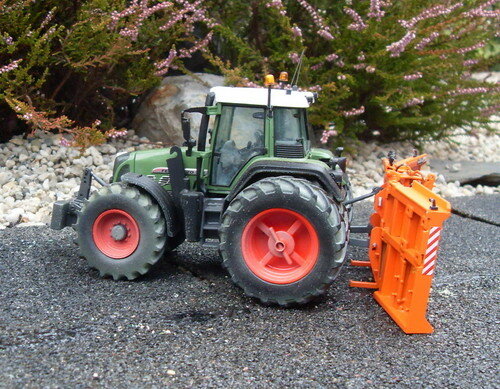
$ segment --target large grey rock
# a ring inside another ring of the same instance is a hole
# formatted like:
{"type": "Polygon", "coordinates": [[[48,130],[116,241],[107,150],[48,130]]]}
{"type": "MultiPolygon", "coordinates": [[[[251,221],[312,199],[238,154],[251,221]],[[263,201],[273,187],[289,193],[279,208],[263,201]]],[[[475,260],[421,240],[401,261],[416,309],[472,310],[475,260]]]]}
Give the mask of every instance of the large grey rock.
{"type": "Polygon", "coordinates": [[[491,71],[493,72],[477,72],[472,74],[471,77],[472,78],[479,81],[484,81],[496,84],[496,83],[500,82],[500,72],[496,71],[491,71]]]}
{"type": "Polygon", "coordinates": [[[494,186],[500,185],[500,163],[496,162],[457,161],[440,160],[436,159],[431,159],[430,166],[432,171],[436,172],[443,175],[447,182],[452,182],[459,181],[461,185],[472,184],[480,184],[494,186]]]}
{"type": "MultiPolygon", "coordinates": [[[[192,107],[203,106],[205,102],[206,95],[211,87],[223,85],[224,78],[221,76],[200,73],[196,73],[195,77],[187,75],[166,77],[159,86],[149,93],[141,105],[137,114],[133,121],[132,126],[136,131],[138,135],[147,137],[150,141],[159,141],[179,145],[183,143],[183,138],[181,129],[180,116],[182,110],[192,107]]],[[[197,138],[201,115],[197,114],[191,114],[192,126],[192,134],[193,138],[197,138]]]]}

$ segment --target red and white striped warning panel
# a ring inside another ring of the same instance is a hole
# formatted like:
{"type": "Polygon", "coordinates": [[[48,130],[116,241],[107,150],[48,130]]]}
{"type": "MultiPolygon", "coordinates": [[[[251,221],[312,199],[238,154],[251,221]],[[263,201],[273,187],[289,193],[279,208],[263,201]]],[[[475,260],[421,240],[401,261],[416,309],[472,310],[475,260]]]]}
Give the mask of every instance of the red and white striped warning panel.
{"type": "Polygon", "coordinates": [[[422,273],[422,274],[427,275],[433,275],[436,263],[436,258],[441,231],[441,227],[432,227],[430,230],[427,245],[422,273]]]}

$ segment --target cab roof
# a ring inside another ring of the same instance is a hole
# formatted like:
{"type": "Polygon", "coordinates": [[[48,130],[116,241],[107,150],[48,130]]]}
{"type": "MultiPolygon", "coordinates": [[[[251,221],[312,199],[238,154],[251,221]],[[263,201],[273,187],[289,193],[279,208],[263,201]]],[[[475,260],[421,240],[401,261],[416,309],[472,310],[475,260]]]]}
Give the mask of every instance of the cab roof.
{"type": "MultiPolygon", "coordinates": [[[[215,93],[215,99],[214,103],[226,103],[242,105],[267,106],[268,102],[268,88],[236,87],[214,87],[209,91],[215,93]]],[[[271,94],[271,105],[275,107],[309,108],[316,98],[312,92],[294,91],[289,92],[283,89],[272,89],[271,94]]]]}

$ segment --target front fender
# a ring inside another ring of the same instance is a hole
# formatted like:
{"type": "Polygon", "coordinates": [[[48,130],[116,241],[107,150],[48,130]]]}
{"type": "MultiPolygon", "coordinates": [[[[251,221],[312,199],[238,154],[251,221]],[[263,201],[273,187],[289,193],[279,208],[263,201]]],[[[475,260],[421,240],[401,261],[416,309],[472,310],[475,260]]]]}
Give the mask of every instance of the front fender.
{"type": "Polygon", "coordinates": [[[121,177],[121,181],[137,187],[149,193],[156,201],[160,207],[165,218],[167,230],[167,235],[172,238],[182,231],[182,219],[178,214],[178,212],[173,200],[167,191],[161,187],[158,183],[143,175],[135,173],[126,173],[121,177]]]}

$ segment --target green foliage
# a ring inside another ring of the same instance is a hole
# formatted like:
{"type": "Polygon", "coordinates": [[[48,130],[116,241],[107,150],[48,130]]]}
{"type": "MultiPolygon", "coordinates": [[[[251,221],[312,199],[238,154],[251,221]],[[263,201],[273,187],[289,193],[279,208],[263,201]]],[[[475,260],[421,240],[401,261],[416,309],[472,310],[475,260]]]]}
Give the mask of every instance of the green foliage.
{"type": "Polygon", "coordinates": [[[314,106],[311,118],[318,129],[336,128],[325,135],[323,141],[338,133],[337,141],[348,138],[373,139],[391,141],[404,139],[417,141],[426,138],[440,138],[448,136],[455,127],[471,128],[478,125],[487,126],[490,120],[488,114],[499,102],[498,87],[471,79],[470,72],[487,68],[498,60],[498,53],[491,52],[487,58],[478,55],[478,49],[492,42],[497,28],[498,12],[491,9],[493,2],[469,0],[461,3],[427,0],[416,0],[385,2],[374,0],[362,2],[317,0],[307,3],[303,0],[256,0],[249,2],[211,0],[220,24],[218,31],[223,42],[217,54],[226,60],[224,64],[237,70],[231,74],[233,82],[243,84],[247,80],[261,80],[268,69],[276,74],[283,69],[293,73],[299,53],[305,51],[299,86],[319,90],[319,104],[314,106]],[[321,32],[325,27],[335,38],[331,38],[321,32]],[[296,32],[291,27],[300,27],[301,36],[296,32]]]}
{"type": "MultiPolygon", "coordinates": [[[[180,56],[188,57],[193,53],[191,48],[199,39],[193,32],[196,25],[198,35],[207,30],[207,20],[202,7],[198,13],[189,12],[188,1],[161,1],[87,0],[82,1],[58,0],[37,1],[31,0],[0,0],[0,118],[18,117],[27,122],[29,128],[33,129],[33,123],[26,119],[23,113],[30,115],[37,112],[55,120],[62,114],[72,119],[64,124],[76,124],[76,128],[88,129],[98,118],[104,130],[125,124],[129,117],[127,107],[133,97],[139,95],[158,83],[161,75],[180,61],[180,56]],[[165,65],[160,64],[175,46],[185,48],[185,54],[174,56],[165,65]],[[25,112],[14,111],[8,101],[19,100],[18,107],[28,107],[25,112]]],[[[72,129],[56,126],[61,131],[72,129]]]]}
{"type": "Polygon", "coordinates": [[[311,118],[317,129],[324,130],[323,142],[333,136],[336,142],[351,138],[388,140],[415,140],[446,137],[456,127],[470,128],[489,123],[489,115],[499,107],[498,86],[470,79],[470,72],[494,66],[498,61],[498,38],[494,38],[498,25],[496,2],[491,0],[465,0],[461,3],[427,0],[390,1],[372,0],[363,1],[299,0],[253,0],[246,2],[235,0],[78,0],[0,0],[0,118],[4,121],[0,131],[0,140],[10,128],[19,128],[19,118],[33,130],[32,114],[44,119],[38,122],[54,130],[70,132],[78,139],[85,139],[75,129],[103,131],[126,125],[130,117],[128,106],[132,100],[156,84],[171,68],[189,72],[184,61],[198,51],[233,84],[249,84],[261,80],[266,73],[287,70],[292,74],[300,54],[304,54],[299,86],[319,91],[319,103],[312,108],[311,118]],[[68,118],[51,126],[46,122],[63,116],[68,118]],[[16,110],[7,102],[18,101],[14,106],[26,109],[16,110]],[[206,50],[213,34],[213,44],[206,50]]]}

